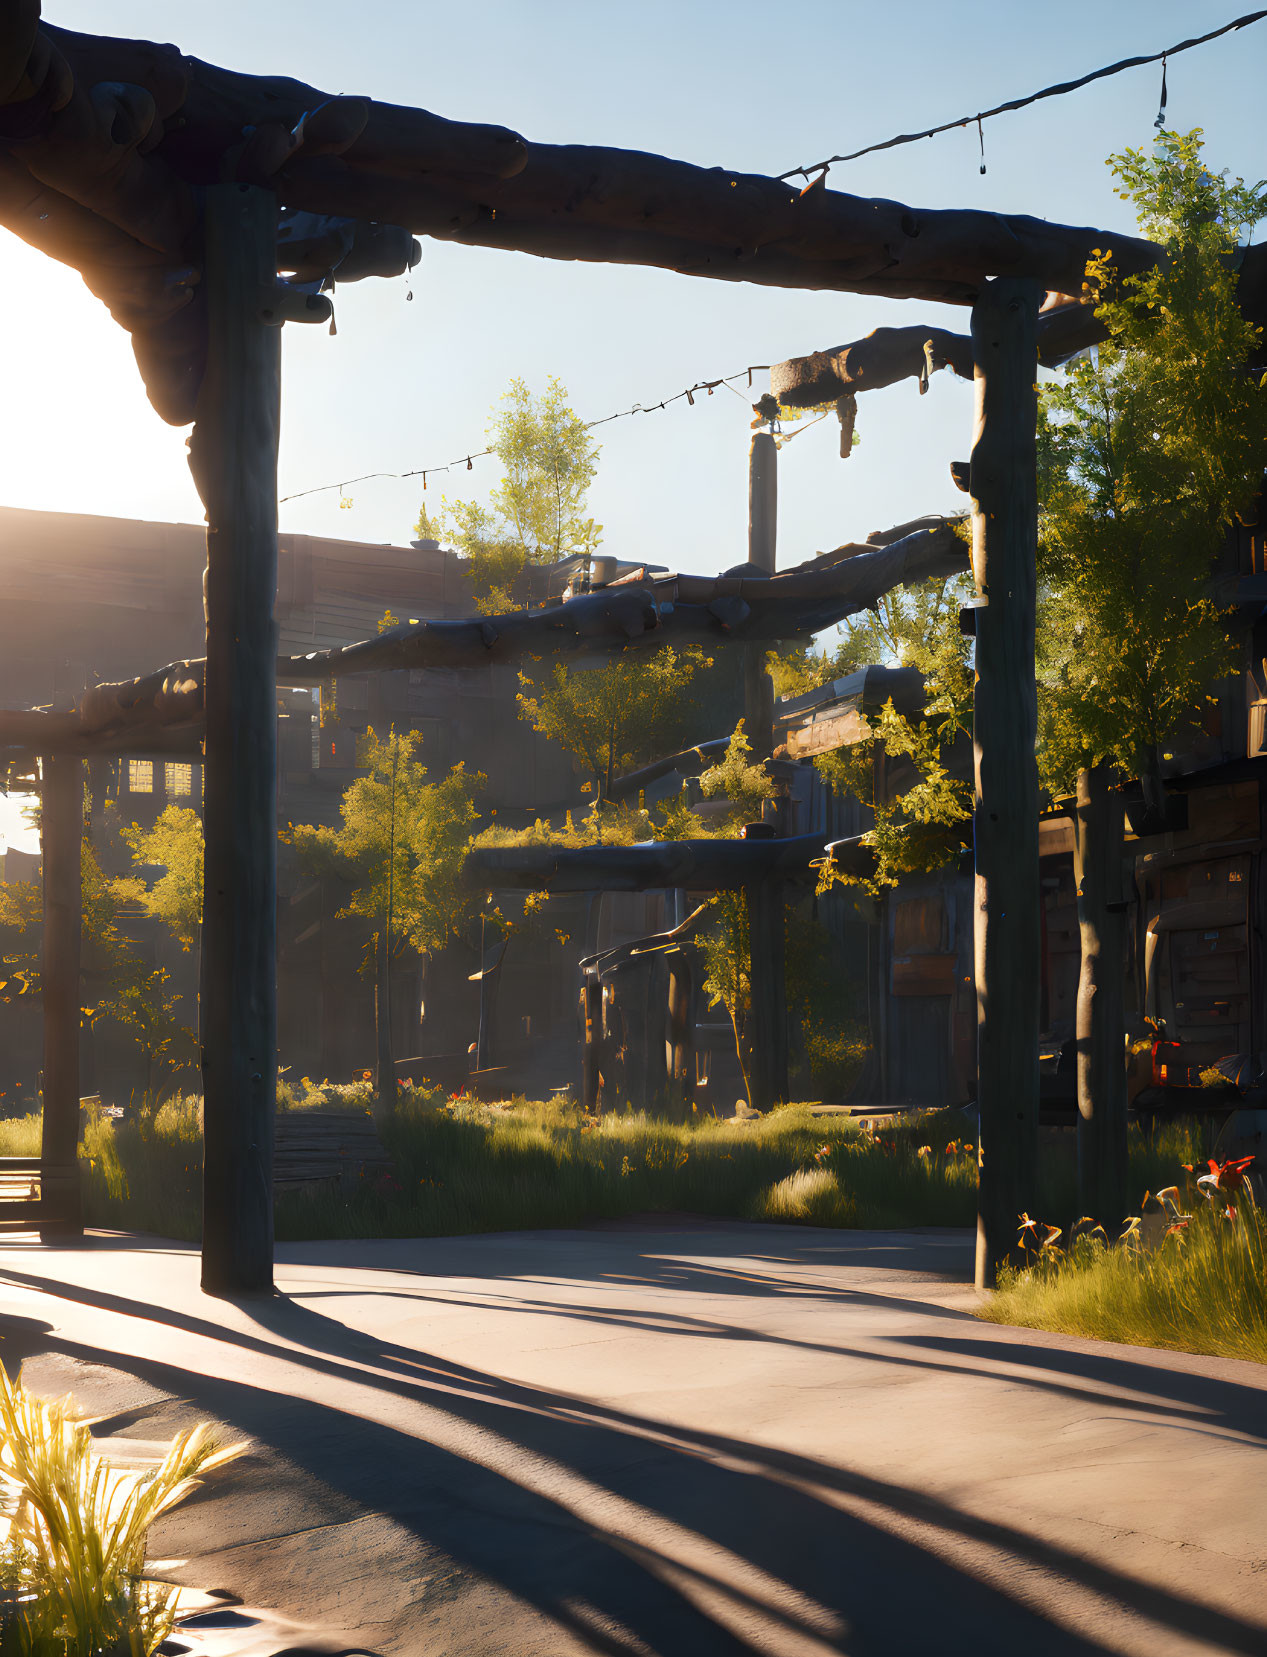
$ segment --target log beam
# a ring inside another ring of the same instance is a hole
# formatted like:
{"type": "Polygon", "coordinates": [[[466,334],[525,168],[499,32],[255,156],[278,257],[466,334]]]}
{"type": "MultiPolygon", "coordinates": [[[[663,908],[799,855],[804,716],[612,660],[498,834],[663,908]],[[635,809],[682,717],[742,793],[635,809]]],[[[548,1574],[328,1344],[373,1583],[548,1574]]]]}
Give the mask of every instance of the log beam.
{"type": "MultiPolygon", "coordinates": [[[[341,648],[276,659],[276,675],[282,684],[315,684],[353,674],[404,669],[475,667],[567,653],[592,653],[740,640],[766,643],[810,634],[868,606],[892,587],[955,573],[967,567],[967,547],[945,519],[925,519],[901,527],[896,539],[884,531],[865,544],[848,544],[773,576],[671,576],[612,586],[548,607],[498,616],[422,622],[390,629],[375,638],[341,648]]],[[[173,731],[173,740],[189,740],[202,719],[202,661],[183,661],[132,680],[94,686],[82,699],[79,723],[48,729],[62,741],[82,740],[97,751],[117,751],[129,731],[173,731]]],[[[18,721],[38,716],[0,714],[0,741],[6,718],[18,721]]]]}
{"type": "MultiPolygon", "coordinates": [[[[174,424],[189,420],[205,353],[192,192],[211,181],[232,176],[272,185],[293,211],[403,227],[416,234],[553,258],[655,266],[698,277],[971,305],[990,274],[1031,277],[1055,294],[1078,294],[1091,252],[1109,246],[1123,276],[1149,267],[1161,251],[1141,238],[980,210],[926,210],[823,188],[803,192],[785,180],[684,163],[653,154],[592,146],[531,144],[506,128],[445,120],[424,110],[329,95],[294,79],[246,75],[185,56],[175,47],[32,25],[30,4],[0,47],[0,224],[76,268],[134,337],[139,362],[156,409],[174,424]]],[[[1246,249],[1241,268],[1241,302],[1253,321],[1267,313],[1267,248],[1246,249]]]]}
{"type": "MultiPolygon", "coordinates": [[[[881,389],[905,379],[916,379],[924,391],[930,374],[944,368],[966,381],[973,379],[974,365],[971,336],[919,324],[896,328],[879,328],[861,339],[839,347],[784,361],[771,368],[771,392],[783,405],[794,408],[815,407],[861,391],[881,389]]],[[[1091,307],[1055,294],[1058,304],[1040,311],[1037,327],[1037,359],[1046,367],[1057,367],[1078,351],[1105,339],[1108,332],[1091,307]]]]}
{"type": "MultiPolygon", "coordinates": [[[[276,674],[282,683],[313,684],[352,674],[409,667],[479,667],[491,661],[513,662],[544,654],[650,648],[736,638],[767,642],[813,632],[867,606],[891,587],[965,569],[968,550],[944,519],[926,518],[875,534],[864,544],[847,544],[774,577],[672,576],[630,586],[613,586],[549,608],[397,628],[364,643],[298,657],[277,657],[276,674]]],[[[0,709],[0,749],[78,755],[140,754],[198,756],[203,738],[203,660],[175,662],[132,680],[99,684],[84,694],[78,713],[0,709]]]]}
{"type": "Polygon", "coordinates": [[[84,758],[124,755],[200,757],[202,732],[200,714],[197,723],[167,726],[138,717],[97,730],[90,726],[76,713],[15,710],[0,710],[0,752],[67,755],[84,758]]]}
{"type": "Polygon", "coordinates": [[[975,967],[978,1028],[979,1183],[976,1276],[977,1287],[993,1287],[998,1268],[1015,1250],[1019,1213],[1035,1208],[1039,1079],[1040,970],[1038,824],[1038,783],[1036,766],[1035,609],[1037,538],[1035,340],[1040,289],[1034,280],[1002,277],[988,283],[973,312],[976,418],[971,464],[973,499],[973,568],[982,601],[976,612],[974,729],[975,967]]]}
{"type": "Polygon", "coordinates": [[[210,1294],[271,1292],[273,1259],[272,1163],[276,1082],[276,630],[273,614],[277,575],[276,478],[280,392],[280,330],[261,319],[259,295],[275,272],[276,204],[270,192],[240,183],[210,186],[205,209],[206,279],[211,346],[191,447],[191,468],[207,511],[206,638],[205,870],[200,1034],[204,1097],[204,1146],[202,1286],[210,1294]]]}
{"type": "Polygon", "coordinates": [[[652,845],[569,847],[530,845],[475,848],[467,856],[463,877],[474,886],[488,889],[564,892],[601,891],[635,891],[681,888],[691,892],[738,890],[755,880],[777,875],[783,880],[813,880],[820,860],[830,854],[839,869],[866,875],[874,871],[874,853],[855,842],[831,842],[823,835],[808,835],[777,839],[702,839],[658,842],[652,845]]]}

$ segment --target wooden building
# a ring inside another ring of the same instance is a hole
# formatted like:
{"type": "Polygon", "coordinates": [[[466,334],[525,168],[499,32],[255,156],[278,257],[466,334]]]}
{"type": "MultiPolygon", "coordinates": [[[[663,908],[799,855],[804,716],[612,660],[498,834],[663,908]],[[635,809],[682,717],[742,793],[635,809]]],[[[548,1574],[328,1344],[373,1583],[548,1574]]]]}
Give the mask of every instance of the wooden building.
{"type": "MultiPolygon", "coordinates": [[[[0,707],[70,709],[90,684],[126,678],[203,651],[202,577],[206,558],[205,527],[0,507],[0,574],[7,600],[0,612],[0,707]]],[[[356,772],[357,741],[367,728],[422,731],[422,759],[437,777],[459,760],[488,779],[479,801],[486,818],[518,825],[585,805],[569,757],[517,718],[515,668],[494,665],[468,670],[383,673],[338,681],[337,696],[279,685],[278,821],[337,824],[340,800],[356,772]]],[[[296,654],[373,637],[387,610],[402,621],[469,614],[473,607],[460,556],[429,541],[401,547],[282,533],[276,608],[280,652],[296,654]]],[[[282,851],[279,905],[279,1019],[281,1063],[293,1073],[347,1079],[373,1064],[372,985],[359,967],[365,928],[356,920],[335,918],[347,892],[305,876],[282,851]]],[[[498,1059],[518,1063],[536,1052],[568,1072],[574,1035],[573,957],[582,952],[587,914],[583,899],[559,902],[557,928],[577,935],[566,954],[550,928],[535,944],[509,950],[497,990],[498,1059]]],[[[476,1037],[479,992],[468,976],[480,967],[476,952],[458,948],[396,975],[392,1012],[397,1052],[404,1058],[443,1053],[456,1060],[476,1037]]],[[[186,760],[130,758],[91,762],[93,797],[116,801],[123,821],[150,824],[167,804],[200,806],[201,766],[186,760]]],[[[187,1022],[193,1024],[194,961],[161,928],[138,915],[125,917],[128,933],[153,963],[167,967],[188,999],[187,1022]]],[[[38,1029],[0,1006],[0,1074],[33,1089],[39,1064],[38,1029]]],[[[88,1051],[86,1089],[136,1087],[124,1041],[99,1066],[88,1051]]],[[[31,859],[14,854],[8,878],[31,878],[31,859]]],[[[566,581],[566,570],[541,571],[542,586],[566,581]]]]}
{"type": "MultiPolygon", "coordinates": [[[[1257,1085],[1267,1073],[1267,547],[1261,515],[1229,532],[1214,574],[1213,594],[1232,614],[1241,652],[1240,669],[1212,687],[1207,712],[1162,759],[1169,800],[1165,823],[1149,822],[1128,787],[1128,863],[1132,876],[1127,977],[1128,1024],[1139,1049],[1131,1069],[1131,1093],[1143,1104],[1175,1108],[1215,1067],[1242,1086],[1257,1085]]],[[[866,947],[873,1061],[864,1084],[875,1103],[963,1104],[975,1095],[976,995],[973,973],[973,880],[967,856],[960,867],[904,881],[871,910],[866,947]]],[[[1057,807],[1041,820],[1043,1093],[1050,1107],[1073,1106],[1072,1051],[1080,958],[1070,819],[1057,807]]],[[[808,771],[813,755],[868,738],[866,708],[893,696],[901,712],[921,705],[910,670],[872,669],[777,705],[787,754],[797,759],[801,827],[810,827],[827,791],[808,771]]],[[[882,785],[896,795],[912,781],[906,762],[885,767],[882,785]]],[[[970,780],[972,755],[965,741],[953,768],[970,780]]],[[[868,827],[868,814],[852,800],[857,828],[868,827]]]]}

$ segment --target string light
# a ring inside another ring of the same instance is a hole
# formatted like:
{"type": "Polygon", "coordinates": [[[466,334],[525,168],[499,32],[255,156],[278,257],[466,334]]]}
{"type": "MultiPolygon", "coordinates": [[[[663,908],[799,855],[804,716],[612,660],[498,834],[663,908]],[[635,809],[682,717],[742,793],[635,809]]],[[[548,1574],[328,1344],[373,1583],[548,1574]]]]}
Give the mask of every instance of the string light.
{"type": "MultiPolygon", "coordinates": [[[[976,114],[965,116],[919,132],[903,134],[846,154],[838,154],[827,160],[794,168],[777,176],[782,180],[819,175],[813,182],[820,183],[831,166],[855,160],[873,153],[931,138],[936,135],[968,126],[1002,114],[1016,111],[1043,99],[1066,95],[1096,81],[1116,75],[1129,69],[1159,62],[1230,33],[1249,26],[1267,17],[1267,10],[1260,10],[1243,16],[1203,35],[1191,38],[1156,53],[1124,59],[1073,80],[1050,86],[1030,95],[1012,100],[976,114]]],[[[1163,69],[1163,116],[1165,106],[1163,69]]]]}
{"type": "MultiPolygon", "coordinates": [[[[487,449],[459,456],[447,463],[415,468],[398,472],[378,471],[299,491],[280,497],[279,505],[320,493],[339,490],[342,505],[345,490],[355,484],[382,479],[397,480],[422,477],[422,487],[426,491],[428,475],[444,473],[456,468],[474,469],[474,462],[492,456],[493,450],[487,449]]],[[[589,430],[636,415],[658,412],[683,399],[694,407],[695,394],[702,391],[711,396],[715,388],[724,386],[742,398],[731,382],[745,378],[751,388],[753,373],[769,370],[770,364],[754,364],[733,374],[699,382],[653,404],[635,404],[629,408],[583,424],[589,430]]]]}

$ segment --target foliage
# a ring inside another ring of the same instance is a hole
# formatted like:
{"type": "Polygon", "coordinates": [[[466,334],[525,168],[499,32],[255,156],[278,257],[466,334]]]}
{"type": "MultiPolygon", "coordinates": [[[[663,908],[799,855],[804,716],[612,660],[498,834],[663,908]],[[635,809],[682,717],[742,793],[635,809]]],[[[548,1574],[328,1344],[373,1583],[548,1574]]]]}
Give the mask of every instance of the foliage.
{"type": "MultiPolygon", "coordinates": [[[[92,1003],[81,1008],[83,1022],[89,1027],[111,1021],[132,1033],[145,1058],[146,1076],[175,1074],[189,1065],[196,1051],[196,1033],[179,1019],[180,998],[168,989],[169,975],[165,969],[150,967],[119,926],[128,906],[142,903],[148,894],[143,879],[106,875],[91,841],[85,836],[81,845],[82,930],[81,949],[83,979],[92,1003]]],[[[0,925],[22,939],[42,926],[42,894],[39,882],[0,882],[0,925]]],[[[6,976],[0,990],[4,999],[38,992],[40,984],[40,950],[34,938],[5,953],[6,976]]]]}
{"type": "MultiPolygon", "coordinates": [[[[401,1106],[382,1134],[394,1161],[390,1184],[369,1176],[351,1196],[281,1190],[277,1197],[278,1238],[436,1236],[504,1229],[565,1226],[638,1213],[683,1211],[739,1218],[772,1217],[772,1188],[803,1169],[827,1169],[852,1206],[822,1223],[865,1227],[973,1224],[977,1175],[970,1117],[954,1109],[903,1117],[890,1127],[837,1115],[814,1117],[806,1106],[788,1106],[747,1122],[699,1116],[677,1125],[628,1112],[589,1117],[568,1101],[487,1103],[451,1098],[419,1076],[401,1087],[401,1106]]],[[[90,1113],[80,1152],[88,1224],[144,1231],[197,1241],[201,1208],[201,1100],[185,1095],[121,1121],[90,1113]]],[[[1198,1129],[1178,1124],[1153,1137],[1131,1128],[1130,1177],[1137,1188],[1162,1186],[1179,1159],[1194,1160],[1198,1129]]],[[[371,1109],[374,1088],[366,1078],[355,1084],[304,1083],[305,1108],[371,1109]]],[[[1045,1156],[1040,1169],[1038,1200],[1044,1212],[1076,1215],[1072,1170],[1045,1156]]],[[[27,1155],[39,1146],[39,1116],[0,1122],[0,1155],[27,1155]]]]}
{"type": "Polygon", "coordinates": [[[837,1179],[849,1196],[833,1217],[809,1222],[835,1224],[969,1223],[975,1207],[975,1163],[967,1161],[930,1173],[912,1153],[898,1158],[859,1133],[858,1123],[845,1118],[815,1119],[806,1107],[786,1107],[749,1122],[699,1118],[673,1125],[635,1112],[590,1117],[571,1104],[514,1102],[494,1105],[459,1099],[442,1108],[415,1106],[400,1111],[386,1135],[394,1158],[396,1190],[372,1181],[347,1203],[316,1195],[284,1197],[278,1208],[279,1236],[449,1235],[463,1232],[560,1226],[650,1212],[690,1212],[742,1218],[766,1217],[780,1181],[815,1165],[815,1154],[827,1143],[841,1158],[837,1179]]]}
{"type": "Polygon", "coordinates": [[[392,942],[429,954],[463,931],[473,911],[474,897],[462,881],[462,867],[477,814],[472,797],[484,779],[458,765],[437,783],[427,782],[427,770],[417,756],[422,734],[392,732],[383,740],[370,728],[358,750],[358,764],[370,774],[352,781],[341,804],[342,826],[336,830],[325,826],[291,825],[286,836],[309,869],[338,873],[352,884],[351,898],[339,914],[360,916],[372,923],[375,940],[385,926],[392,942]]]}
{"type": "Polygon", "coordinates": [[[174,1592],[142,1580],[146,1535],[152,1523],[197,1488],[202,1476],[232,1461],[246,1446],[220,1449],[204,1425],[177,1435],[159,1466],[143,1474],[112,1468],[95,1452],[89,1423],[73,1418],[70,1400],[44,1403],[13,1383],[0,1366],[0,1504],[8,1524],[7,1555],[14,1586],[32,1588],[37,1598],[20,1612],[19,1642],[34,1657],[91,1657],[107,1651],[149,1657],[171,1633],[175,1619],[174,1592]]]}
{"type": "Polygon", "coordinates": [[[135,823],[122,829],[122,837],[137,864],[160,866],[166,871],[148,889],[142,885],[135,897],[147,914],[168,926],[186,950],[192,948],[202,922],[204,854],[202,824],[195,810],[168,804],[148,830],[135,823]]]}
{"type": "Polygon", "coordinates": [[[861,1074],[870,1050],[870,1042],[865,1024],[855,1020],[846,1020],[840,1023],[821,1018],[813,1021],[807,1020],[804,1034],[805,1066],[817,1090],[824,1098],[840,1101],[848,1095],[861,1074]]]}
{"type": "MultiPolygon", "coordinates": [[[[704,969],[701,987],[710,1008],[722,1004],[731,1021],[740,1065],[747,1085],[747,1033],[751,1002],[750,932],[746,893],[740,891],[720,891],[711,898],[712,925],[697,936],[696,944],[704,969]]],[[[716,837],[735,837],[745,822],[759,818],[764,802],[776,792],[763,762],[749,763],[751,748],[741,719],[733,732],[723,759],[700,774],[699,789],[704,800],[728,800],[734,809],[726,815],[703,822],[692,814],[691,820],[716,837]]]]}
{"type": "Polygon", "coordinates": [[[1143,232],[1167,249],[1164,263],[1118,283],[1107,251],[1088,266],[1087,295],[1110,332],[1108,340],[1040,392],[1040,765],[1045,782],[1057,795],[1070,793],[1078,770],[1105,761],[1159,784],[1161,749],[1193,723],[1215,680],[1233,665],[1223,613],[1208,589],[1211,566],[1227,526],[1255,498],[1267,456],[1267,382],[1256,383],[1244,370],[1259,333],[1238,310],[1233,252],[1240,227],[1253,225],[1267,210],[1267,192],[1205,169],[1199,129],[1187,135],[1161,132],[1151,157],[1134,149],[1110,158],[1123,198],[1135,202],[1143,232]]]}
{"type": "Polygon", "coordinates": [[[585,424],[568,406],[566,388],[552,376],[543,395],[535,396],[520,377],[513,379],[487,432],[489,449],[503,467],[503,480],[490,492],[488,504],[444,499],[434,519],[423,506],[415,528],[418,536],[448,541],[467,558],[479,609],[488,615],[515,609],[522,602],[525,567],[592,553],[600,543],[601,526],[585,514],[586,495],[596,473],[599,449],[585,424]]]}
{"type": "Polygon", "coordinates": [[[1063,1230],[1022,1219],[1022,1236],[1031,1240],[1024,1266],[1001,1273],[998,1292],[978,1315],[992,1321],[1143,1345],[1267,1362],[1267,1302],[1263,1290],[1267,1261],[1267,1222],[1241,1167],[1210,1163],[1211,1173],[1194,1180],[1194,1166],[1174,1167],[1187,1190],[1171,1185],[1154,1198],[1146,1191],[1140,1215],[1129,1217],[1120,1240],[1111,1244],[1098,1228],[1074,1227],[1067,1249],[1060,1246],[1063,1230]]]}
{"type": "Polygon", "coordinates": [[[680,651],[668,648],[647,654],[618,655],[600,665],[575,667],[559,660],[541,677],[520,673],[519,714],[541,734],[565,748],[590,775],[601,799],[609,797],[613,774],[638,760],[651,757],[680,719],[683,693],[697,673],[713,664],[697,646],[680,651]]]}
{"type": "MultiPolygon", "coordinates": [[[[959,630],[959,610],[972,593],[969,577],[938,578],[882,596],[875,611],[845,623],[846,636],[834,657],[807,658],[798,671],[826,682],[863,666],[883,662],[917,669],[924,676],[925,704],[922,715],[899,714],[891,700],[867,718],[870,735],[855,744],[815,757],[816,770],[840,794],[853,794],[874,813],[874,826],[863,838],[876,852],[876,874],[862,883],[874,892],[897,884],[903,874],[928,871],[947,864],[960,852],[971,813],[971,788],[951,768],[952,751],[958,740],[971,735],[973,684],[969,642],[959,630]],[[894,794],[877,787],[877,757],[882,754],[891,760],[906,758],[915,770],[915,781],[894,794]]],[[[824,880],[854,883],[827,867],[824,880]]]]}
{"type": "Polygon", "coordinates": [[[748,1021],[751,1010],[751,950],[748,906],[745,892],[741,891],[718,891],[711,900],[712,925],[697,936],[696,945],[702,962],[704,973],[700,986],[710,1009],[722,1004],[730,1020],[746,1089],[748,1085],[748,1021]]]}
{"type": "Polygon", "coordinates": [[[522,829],[512,829],[500,824],[492,824],[480,832],[473,843],[480,847],[550,845],[576,848],[600,844],[616,846],[634,845],[656,838],[667,838],[644,805],[635,806],[626,801],[605,801],[595,798],[588,812],[578,820],[570,810],[566,812],[563,823],[557,826],[548,819],[539,819],[522,829]]]}
{"type": "Polygon", "coordinates": [[[731,736],[723,759],[700,774],[699,783],[701,797],[713,800],[728,799],[735,810],[728,821],[731,829],[744,822],[760,819],[764,802],[774,797],[775,789],[764,762],[750,763],[751,744],[744,730],[744,721],[740,720],[731,736]]]}

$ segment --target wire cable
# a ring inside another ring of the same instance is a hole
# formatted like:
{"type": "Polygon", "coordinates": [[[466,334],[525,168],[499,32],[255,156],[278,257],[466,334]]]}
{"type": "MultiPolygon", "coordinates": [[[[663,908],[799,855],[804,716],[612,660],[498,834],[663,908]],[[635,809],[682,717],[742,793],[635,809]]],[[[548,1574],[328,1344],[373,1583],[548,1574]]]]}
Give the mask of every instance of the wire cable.
{"type": "MultiPolygon", "coordinates": [[[[831,166],[855,160],[870,154],[919,141],[976,123],[979,131],[983,121],[1005,113],[1017,111],[1041,100],[1068,94],[1096,81],[1116,75],[1130,69],[1160,62],[1225,35],[1249,26],[1267,17],[1267,10],[1260,10],[1241,17],[1203,35],[1190,38],[1159,52],[1124,59],[1069,81],[1056,84],[1024,97],[917,132],[902,134],[845,154],[839,154],[814,164],[793,168],[777,176],[782,180],[798,177],[824,176],[831,166]]],[[[1163,89],[1162,108],[1164,114],[1165,98],[1163,89]]],[[[984,164],[984,151],[982,138],[982,160],[984,164]]]]}
{"type": "MultiPolygon", "coordinates": [[[[696,394],[703,393],[710,396],[717,387],[723,386],[741,396],[731,382],[745,378],[751,387],[753,373],[768,371],[770,364],[753,364],[731,375],[701,381],[655,403],[637,404],[604,417],[583,423],[587,431],[638,414],[658,412],[683,399],[693,406],[696,394]]],[[[482,451],[472,451],[447,463],[415,468],[399,472],[377,471],[291,493],[279,498],[279,505],[313,495],[337,490],[341,493],[352,485],[379,479],[401,480],[421,476],[425,490],[427,477],[461,467],[472,470],[474,461],[490,457],[494,451],[486,448],[482,451]]]]}

